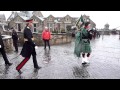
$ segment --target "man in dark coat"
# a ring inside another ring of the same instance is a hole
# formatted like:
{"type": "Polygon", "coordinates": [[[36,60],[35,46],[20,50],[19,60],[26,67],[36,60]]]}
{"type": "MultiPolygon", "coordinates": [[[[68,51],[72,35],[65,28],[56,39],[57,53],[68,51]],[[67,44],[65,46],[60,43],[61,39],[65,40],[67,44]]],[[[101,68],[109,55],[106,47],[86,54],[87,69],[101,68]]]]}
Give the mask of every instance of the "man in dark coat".
{"type": "Polygon", "coordinates": [[[11,28],[13,29],[12,33],[13,44],[15,48],[15,52],[18,52],[18,37],[17,33],[14,29],[15,28],[11,28]]]}
{"type": "Polygon", "coordinates": [[[38,66],[38,65],[36,57],[36,51],[35,50],[36,46],[34,42],[33,41],[34,39],[31,31],[32,25],[32,20],[28,20],[25,22],[28,22],[24,30],[24,42],[25,40],[21,53],[19,54],[23,57],[25,57],[25,58],[16,68],[16,69],[21,75],[22,72],[20,70],[30,58],[32,54],[33,58],[34,68],[38,70],[39,69],[41,68],[38,66]]]}
{"type": "Polygon", "coordinates": [[[0,52],[2,55],[5,62],[6,67],[7,66],[11,66],[13,64],[9,62],[5,51],[4,49],[4,45],[1,34],[0,32],[0,52]]]}

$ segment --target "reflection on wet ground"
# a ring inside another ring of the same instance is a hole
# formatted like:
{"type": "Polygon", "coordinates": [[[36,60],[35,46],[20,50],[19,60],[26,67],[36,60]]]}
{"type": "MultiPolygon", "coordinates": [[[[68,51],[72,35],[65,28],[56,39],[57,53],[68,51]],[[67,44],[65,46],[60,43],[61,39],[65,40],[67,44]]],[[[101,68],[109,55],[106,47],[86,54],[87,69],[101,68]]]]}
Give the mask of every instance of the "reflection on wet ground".
{"type": "MultiPolygon", "coordinates": [[[[103,40],[102,37],[91,41],[92,51],[92,53],[90,59],[90,64],[88,65],[82,65],[81,62],[81,57],[79,60],[74,54],[74,40],[70,43],[61,45],[51,46],[51,50],[47,49],[45,51],[43,46],[41,46],[36,50],[37,54],[37,60],[40,67],[42,67],[41,69],[37,70],[34,69],[32,57],[22,69],[22,73],[23,72],[20,76],[18,73],[15,69],[16,67],[23,59],[18,53],[10,52],[12,53],[7,53],[7,55],[10,61],[13,62],[13,65],[9,67],[5,67],[3,59],[0,54],[0,79],[120,79],[120,43],[119,36],[117,35],[114,36],[112,35],[108,36],[104,36],[103,40]]],[[[19,51],[21,51],[21,47],[19,47],[19,51]]]]}
{"type": "Polygon", "coordinates": [[[51,51],[48,49],[47,49],[44,51],[43,60],[44,63],[49,63],[51,60],[51,53],[50,55],[51,51]]]}

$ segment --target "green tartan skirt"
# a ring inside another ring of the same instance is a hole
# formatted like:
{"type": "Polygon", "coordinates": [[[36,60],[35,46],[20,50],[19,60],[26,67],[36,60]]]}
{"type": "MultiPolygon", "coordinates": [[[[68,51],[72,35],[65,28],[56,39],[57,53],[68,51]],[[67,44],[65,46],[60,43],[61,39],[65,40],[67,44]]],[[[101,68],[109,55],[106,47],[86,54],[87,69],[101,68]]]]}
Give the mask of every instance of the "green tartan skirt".
{"type": "Polygon", "coordinates": [[[92,52],[90,44],[88,41],[82,40],[82,52],[85,53],[91,53],[92,52]]]}

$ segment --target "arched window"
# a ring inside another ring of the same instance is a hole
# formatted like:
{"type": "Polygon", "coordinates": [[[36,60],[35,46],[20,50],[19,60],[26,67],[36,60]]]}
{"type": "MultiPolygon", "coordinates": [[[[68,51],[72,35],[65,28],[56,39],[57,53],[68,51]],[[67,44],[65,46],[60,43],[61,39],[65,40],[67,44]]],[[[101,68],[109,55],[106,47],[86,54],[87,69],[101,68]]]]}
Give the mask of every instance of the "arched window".
{"type": "Polygon", "coordinates": [[[70,20],[68,19],[67,17],[66,21],[70,20]]]}

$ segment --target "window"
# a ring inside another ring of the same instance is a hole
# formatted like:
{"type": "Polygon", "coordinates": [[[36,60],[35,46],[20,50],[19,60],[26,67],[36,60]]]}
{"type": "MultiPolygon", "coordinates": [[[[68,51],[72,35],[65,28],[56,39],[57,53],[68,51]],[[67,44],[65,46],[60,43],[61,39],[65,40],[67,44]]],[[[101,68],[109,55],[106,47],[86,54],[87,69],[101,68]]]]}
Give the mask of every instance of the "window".
{"type": "Polygon", "coordinates": [[[34,32],[37,32],[36,28],[34,28],[34,32]]]}
{"type": "Polygon", "coordinates": [[[37,32],[36,28],[36,24],[34,24],[34,31],[32,32],[37,32]]]}
{"type": "Polygon", "coordinates": [[[22,25],[18,24],[18,31],[21,31],[21,26],[22,25]]]}
{"type": "Polygon", "coordinates": [[[52,25],[54,24],[50,24],[50,27],[54,26],[52,25]]]}
{"type": "Polygon", "coordinates": [[[67,17],[66,21],[70,20],[68,19],[67,17]]]}
{"type": "Polygon", "coordinates": [[[36,24],[34,24],[34,27],[36,27],[36,24]]]}

